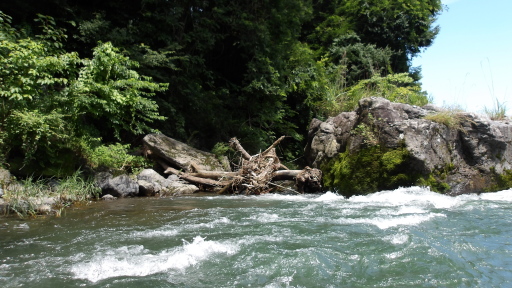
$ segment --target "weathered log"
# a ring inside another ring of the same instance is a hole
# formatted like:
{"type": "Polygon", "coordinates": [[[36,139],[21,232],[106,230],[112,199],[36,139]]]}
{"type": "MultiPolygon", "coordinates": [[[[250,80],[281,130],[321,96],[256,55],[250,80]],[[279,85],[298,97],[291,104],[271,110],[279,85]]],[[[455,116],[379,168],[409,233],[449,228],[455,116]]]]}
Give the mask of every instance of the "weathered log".
{"type": "Polygon", "coordinates": [[[224,186],[228,183],[225,181],[218,181],[210,179],[203,178],[192,176],[187,173],[183,172],[171,167],[162,161],[159,161],[159,164],[165,169],[164,173],[167,174],[174,174],[187,181],[198,184],[202,185],[218,187],[216,186],[224,186]]]}
{"type": "Polygon", "coordinates": [[[231,181],[227,184],[221,189],[216,193],[220,195],[222,194],[225,194],[226,193],[231,189],[234,182],[235,181],[231,181]]]}
{"type": "Polygon", "coordinates": [[[285,137],[286,139],[286,136],[282,136],[278,139],[270,146],[263,152],[260,154],[264,155],[270,152],[270,150],[275,148],[285,137]]]}
{"type": "Polygon", "coordinates": [[[232,148],[240,152],[243,158],[243,159],[250,160],[251,156],[241,145],[236,137],[234,137],[230,139],[229,143],[232,148]]]}
{"type": "Polygon", "coordinates": [[[233,179],[231,178],[241,175],[237,172],[231,172],[211,171],[207,171],[199,170],[199,171],[192,173],[187,173],[188,175],[196,177],[212,179],[216,180],[225,179],[233,179]]]}
{"type": "Polygon", "coordinates": [[[296,177],[296,183],[298,191],[302,193],[311,193],[320,192],[322,189],[322,171],[315,168],[305,167],[296,177]]]}
{"type": "Polygon", "coordinates": [[[202,170],[215,171],[231,171],[228,159],[224,157],[219,158],[214,154],[199,150],[192,147],[181,142],[161,134],[148,134],[143,139],[145,150],[145,154],[149,155],[156,160],[162,160],[174,167],[190,173],[189,168],[193,163],[202,170]]]}
{"type": "Polygon", "coordinates": [[[241,158],[239,170],[235,172],[212,171],[203,169],[204,165],[199,165],[193,161],[188,162],[188,166],[184,167],[181,165],[179,170],[170,166],[176,163],[170,163],[164,159],[157,159],[157,161],[163,168],[166,174],[176,174],[181,178],[192,183],[212,187],[222,187],[217,193],[221,194],[228,193],[251,195],[255,195],[268,193],[283,187],[272,181],[291,180],[295,180],[298,191],[286,188],[294,193],[317,192],[321,190],[321,180],[322,174],[320,170],[307,167],[303,170],[290,170],[280,162],[280,160],[276,153],[276,146],[286,137],[282,136],[261,153],[252,156],[244,149],[236,138],[230,139],[230,146],[240,152],[241,158]]]}
{"type": "Polygon", "coordinates": [[[295,180],[295,179],[297,176],[302,170],[277,170],[279,171],[274,171],[273,174],[272,180],[274,181],[291,180],[295,180]]]}

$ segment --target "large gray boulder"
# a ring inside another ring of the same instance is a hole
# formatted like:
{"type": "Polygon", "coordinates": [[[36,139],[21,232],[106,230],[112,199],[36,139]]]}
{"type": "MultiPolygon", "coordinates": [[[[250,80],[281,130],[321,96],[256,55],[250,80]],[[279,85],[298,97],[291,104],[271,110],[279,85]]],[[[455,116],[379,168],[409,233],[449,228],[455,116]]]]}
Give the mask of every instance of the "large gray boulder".
{"type": "Polygon", "coordinates": [[[98,187],[102,189],[102,195],[110,194],[112,196],[121,198],[126,197],[131,197],[139,195],[139,186],[136,181],[131,178],[127,175],[122,175],[115,177],[109,172],[100,172],[95,175],[95,182],[98,187]]]}
{"type": "Polygon", "coordinates": [[[443,109],[430,105],[418,107],[400,103],[394,103],[382,98],[372,97],[360,100],[358,109],[353,112],[344,112],[323,122],[314,118],[310,125],[308,142],[305,153],[309,166],[319,167],[342,152],[357,153],[366,147],[377,145],[390,149],[405,148],[409,153],[408,173],[428,177],[435,177],[437,181],[441,181],[450,187],[446,192],[452,194],[479,192],[489,189],[495,182],[496,177],[512,169],[512,121],[492,121],[488,117],[471,113],[457,113],[458,124],[453,127],[425,119],[427,115],[443,112],[443,109]]]}
{"type": "Polygon", "coordinates": [[[215,171],[230,171],[229,160],[225,157],[218,157],[214,154],[196,149],[181,142],[161,134],[148,134],[143,139],[144,144],[146,151],[151,157],[163,160],[174,167],[184,171],[190,171],[190,166],[193,162],[200,170],[215,171]]]}
{"type": "Polygon", "coordinates": [[[139,186],[139,190],[141,195],[146,196],[174,196],[187,194],[191,194],[200,190],[197,186],[180,181],[178,177],[170,177],[166,179],[155,171],[151,169],[144,169],[137,177],[137,182],[139,186]]]}
{"type": "Polygon", "coordinates": [[[142,196],[154,196],[158,194],[166,192],[168,186],[170,186],[171,182],[162,176],[152,169],[145,169],[137,175],[137,182],[139,186],[139,191],[142,196]]]}

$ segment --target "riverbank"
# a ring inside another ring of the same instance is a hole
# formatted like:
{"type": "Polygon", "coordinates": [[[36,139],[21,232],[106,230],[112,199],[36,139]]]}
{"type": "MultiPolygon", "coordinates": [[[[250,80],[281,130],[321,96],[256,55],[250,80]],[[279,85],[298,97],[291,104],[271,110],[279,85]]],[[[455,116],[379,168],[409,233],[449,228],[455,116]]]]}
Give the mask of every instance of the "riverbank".
{"type": "Polygon", "coordinates": [[[62,179],[38,179],[28,178],[18,181],[6,170],[1,169],[0,173],[1,177],[1,188],[2,194],[0,198],[0,212],[5,215],[14,214],[21,218],[34,217],[41,215],[51,215],[60,216],[65,208],[75,204],[88,202],[99,197],[101,189],[95,185],[93,181],[83,178],[80,171],[75,172],[72,176],[62,179]]]}

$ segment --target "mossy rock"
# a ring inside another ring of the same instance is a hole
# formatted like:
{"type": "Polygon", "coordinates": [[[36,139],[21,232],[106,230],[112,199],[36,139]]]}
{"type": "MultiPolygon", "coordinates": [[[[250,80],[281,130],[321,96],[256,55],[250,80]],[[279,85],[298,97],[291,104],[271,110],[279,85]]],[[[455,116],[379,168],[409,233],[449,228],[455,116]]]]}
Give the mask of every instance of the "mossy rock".
{"type": "Polygon", "coordinates": [[[493,185],[492,185],[484,192],[488,192],[499,191],[504,190],[512,188],[512,170],[504,170],[502,174],[497,173],[494,169],[491,171],[493,175],[493,185]]]}
{"type": "Polygon", "coordinates": [[[371,146],[354,153],[347,151],[340,154],[322,167],[324,175],[324,185],[347,197],[354,195],[362,195],[372,193],[380,190],[395,189],[401,186],[409,186],[414,185],[418,177],[409,174],[409,161],[410,155],[406,148],[389,149],[378,146],[371,146]]]}

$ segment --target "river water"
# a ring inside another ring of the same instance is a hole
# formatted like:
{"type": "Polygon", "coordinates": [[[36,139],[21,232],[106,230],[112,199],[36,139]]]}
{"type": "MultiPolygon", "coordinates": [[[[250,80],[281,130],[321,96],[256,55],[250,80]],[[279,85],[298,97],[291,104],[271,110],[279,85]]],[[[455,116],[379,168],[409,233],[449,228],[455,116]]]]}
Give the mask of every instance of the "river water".
{"type": "Polygon", "coordinates": [[[0,287],[512,287],[512,190],[486,194],[449,197],[416,187],[411,187],[347,199],[329,192],[322,195],[202,196],[160,199],[125,199],[99,202],[81,207],[68,209],[62,217],[30,220],[0,219],[0,287]]]}

